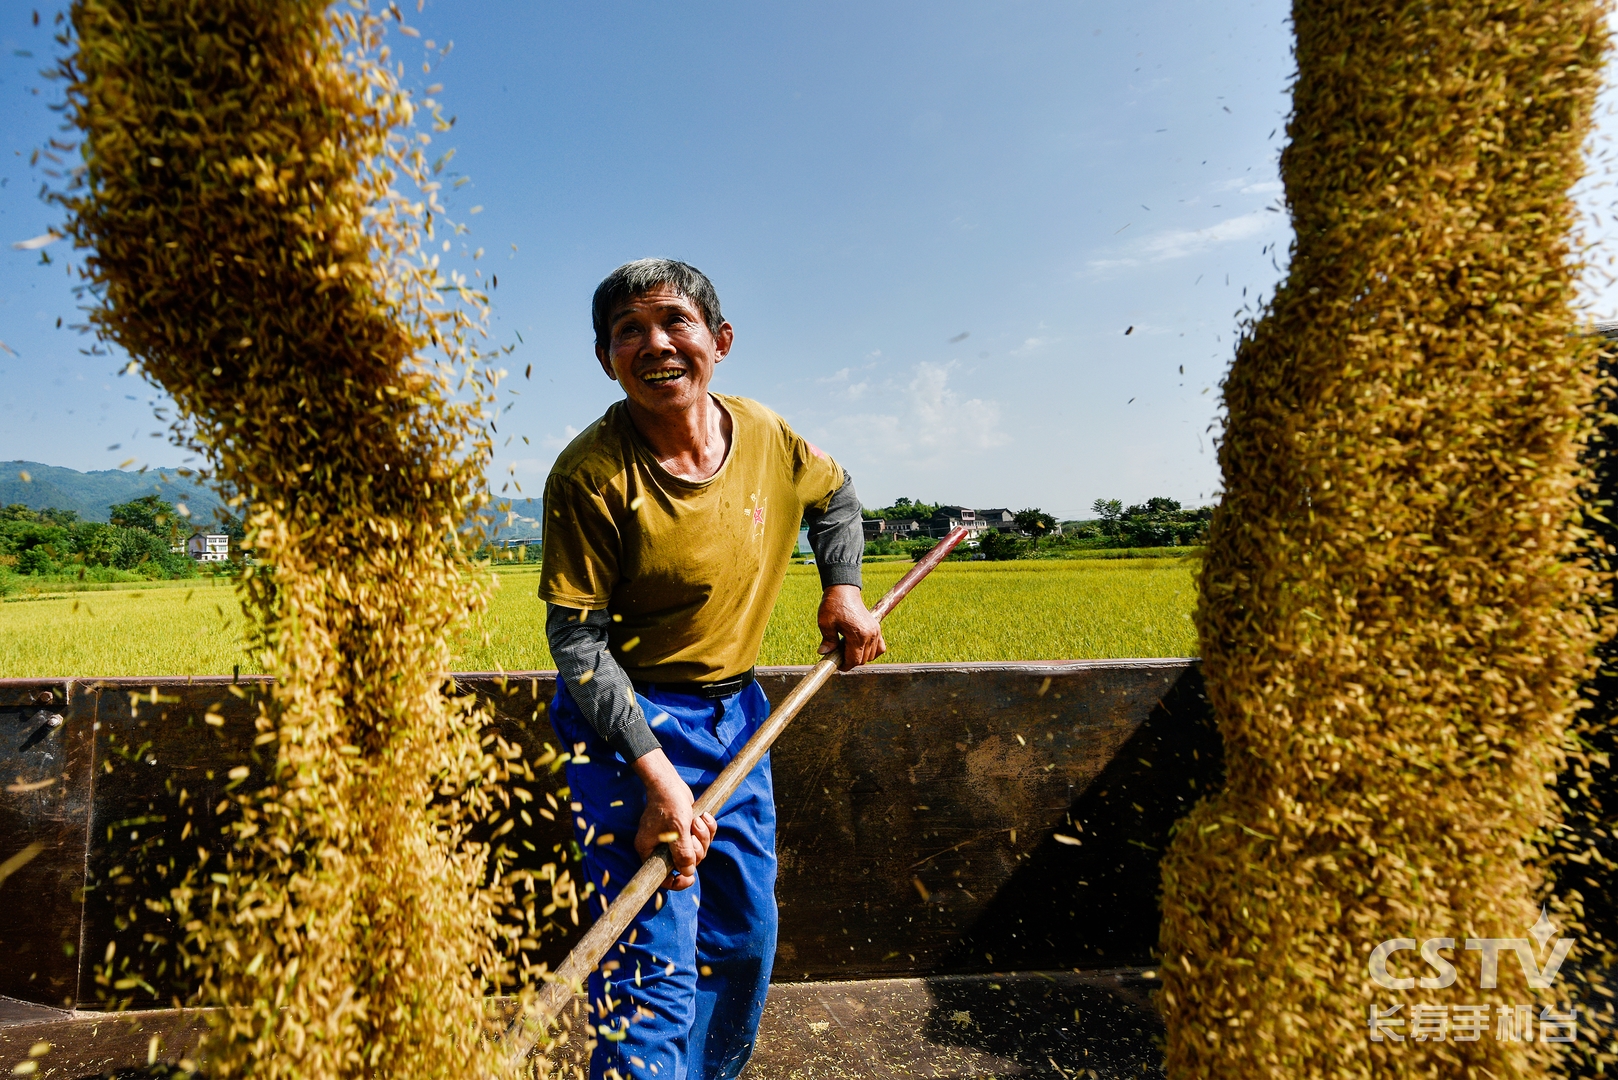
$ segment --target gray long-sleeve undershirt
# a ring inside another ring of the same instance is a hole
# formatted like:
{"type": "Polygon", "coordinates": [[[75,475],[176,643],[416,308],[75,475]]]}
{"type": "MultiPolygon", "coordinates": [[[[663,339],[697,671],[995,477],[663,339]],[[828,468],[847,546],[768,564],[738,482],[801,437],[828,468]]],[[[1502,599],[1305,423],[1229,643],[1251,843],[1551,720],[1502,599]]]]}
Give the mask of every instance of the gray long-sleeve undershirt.
{"type": "Polygon", "coordinates": [[[842,584],[862,585],[861,567],[864,551],[864,533],[860,503],[854,489],[851,476],[845,471],[842,485],[831,496],[824,510],[811,507],[805,510],[803,518],[808,527],[808,542],[814,554],[823,589],[842,584]]]}
{"type": "MultiPolygon", "coordinates": [[[[607,609],[587,612],[547,604],[546,636],[558,673],[587,722],[608,745],[629,762],[661,747],[634,695],[632,683],[607,646],[613,618],[607,609]]],[[[861,585],[861,564],[864,548],[862,517],[850,475],[845,472],[843,484],[829,499],[825,509],[808,508],[803,514],[823,589],[836,585],[861,585]]]]}

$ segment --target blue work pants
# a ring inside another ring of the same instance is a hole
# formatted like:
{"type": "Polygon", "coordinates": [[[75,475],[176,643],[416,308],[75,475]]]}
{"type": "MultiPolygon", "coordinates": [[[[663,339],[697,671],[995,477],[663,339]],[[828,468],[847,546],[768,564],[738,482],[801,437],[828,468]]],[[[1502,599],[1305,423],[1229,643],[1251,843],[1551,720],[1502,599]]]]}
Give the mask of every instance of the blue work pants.
{"type": "MultiPolygon", "coordinates": [[[[750,1058],[767,991],[777,939],[775,815],[769,756],[764,757],[717,816],[718,832],[689,890],[659,890],[587,983],[597,1037],[590,1077],[602,1080],[612,1069],[627,1080],[731,1080],[750,1058]]],[[[646,801],[639,776],[590,728],[560,680],[550,713],[554,728],[571,749],[583,744],[585,761],[571,760],[566,767],[576,835],[584,854],[583,872],[596,889],[586,904],[598,916],[641,866],[633,844],[646,801]]],[[[637,697],[664,752],[698,797],[766,719],[771,705],[755,682],[738,693],[717,701],[653,688],[637,697]]]]}

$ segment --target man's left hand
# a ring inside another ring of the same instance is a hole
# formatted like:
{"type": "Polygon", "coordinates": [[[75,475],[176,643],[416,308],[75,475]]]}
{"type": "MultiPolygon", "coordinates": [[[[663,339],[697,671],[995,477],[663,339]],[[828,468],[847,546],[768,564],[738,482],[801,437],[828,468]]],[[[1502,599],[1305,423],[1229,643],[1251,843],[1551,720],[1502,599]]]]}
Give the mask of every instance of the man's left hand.
{"type": "Polygon", "coordinates": [[[846,671],[874,660],[887,650],[880,623],[865,607],[860,589],[852,585],[833,585],[825,590],[817,618],[823,640],[817,652],[824,657],[841,649],[840,670],[846,671]]]}

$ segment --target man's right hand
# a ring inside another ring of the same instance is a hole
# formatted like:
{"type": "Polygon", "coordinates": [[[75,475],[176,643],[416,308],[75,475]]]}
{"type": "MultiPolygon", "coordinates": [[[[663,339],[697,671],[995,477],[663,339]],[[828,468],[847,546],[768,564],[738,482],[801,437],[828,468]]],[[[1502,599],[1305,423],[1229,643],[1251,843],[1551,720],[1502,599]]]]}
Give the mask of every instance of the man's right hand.
{"type": "Polygon", "coordinates": [[[690,788],[680,777],[662,750],[658,749],[638,758],[632,766],[645,784],[647,799],[635,840],[635,847],[642,862],[648,858],[660,843],[669,843],[675,870],[666,883],[667,888],[681,891],[695,883],[695,869],[705,856],[717,830],[713,814],[694,816],[694,799],[690,788]]]}

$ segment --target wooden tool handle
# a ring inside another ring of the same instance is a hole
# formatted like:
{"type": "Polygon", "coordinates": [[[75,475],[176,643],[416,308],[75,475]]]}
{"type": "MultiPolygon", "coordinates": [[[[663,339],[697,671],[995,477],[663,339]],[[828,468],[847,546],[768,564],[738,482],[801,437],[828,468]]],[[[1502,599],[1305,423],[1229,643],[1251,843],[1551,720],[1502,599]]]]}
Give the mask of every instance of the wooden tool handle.
{"type": "MultiPolygon", "coordinates": [[[[512,1027],[522,1026],[523,1033],[507,1032],[515,1040],[513,1058],[525,1057],[542,1033],[581,989],[585,979],[674,870],[668,844],[661,844],[580,940],[539,993],[535,1006],[512,1027]]],[[[817,663],[694,803],[694,815],[718,813],[806,703],[837,670],[838,660],[828,657],[817,663]]],[[[885,594],[871,611],[880,622],[968,535],[968,529],[958,526],[930,551],[885,594]]]]}

